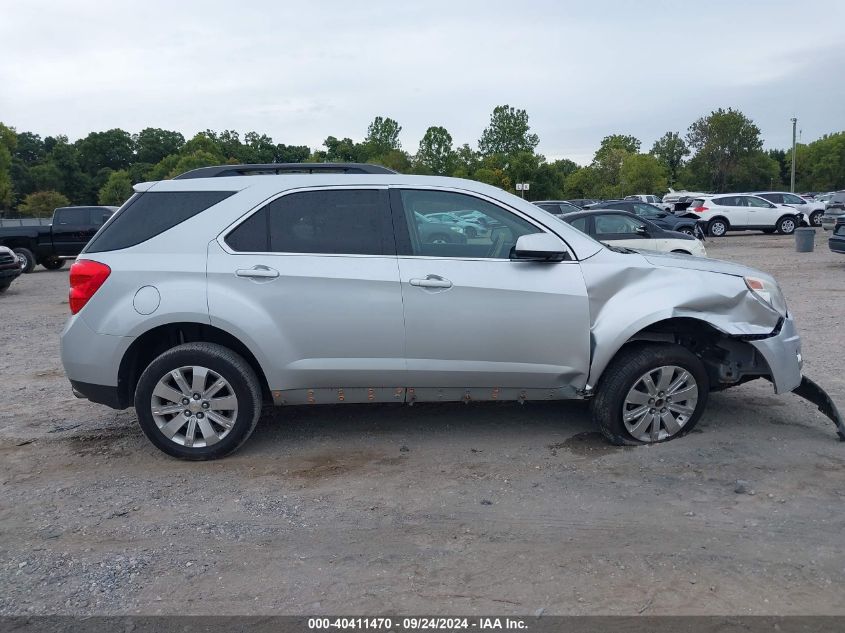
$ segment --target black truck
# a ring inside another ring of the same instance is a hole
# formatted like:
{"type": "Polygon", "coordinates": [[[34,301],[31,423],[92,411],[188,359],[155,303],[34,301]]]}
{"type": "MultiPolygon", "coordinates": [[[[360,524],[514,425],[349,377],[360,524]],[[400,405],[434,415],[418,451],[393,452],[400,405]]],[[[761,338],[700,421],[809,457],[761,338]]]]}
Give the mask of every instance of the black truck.
{"type": "Polygon", "coordinates": [[[111,206],[74,206],[55,209],[51,224],[43,224],[38,220],[25,218],[0,220],[0,245],[10,248],[18,255],[23,273],[29,273],[39,264],[50,270],[60,269],[66,260],[76,257],[97,231],[118,208],[111,206]]]}

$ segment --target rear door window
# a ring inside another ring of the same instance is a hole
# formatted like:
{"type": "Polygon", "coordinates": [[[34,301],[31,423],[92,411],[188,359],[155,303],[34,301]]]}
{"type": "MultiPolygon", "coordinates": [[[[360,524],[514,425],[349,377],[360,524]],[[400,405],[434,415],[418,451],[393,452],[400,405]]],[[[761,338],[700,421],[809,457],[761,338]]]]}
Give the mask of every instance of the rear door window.
{"type": "Polygon", "coordinates": [[[254,213],[226,236],[225,242],[233,250],[239,252],[258,252],[345,255],[375,255],[394,254],[389,205],[386,190],[366,189],[323,189],[297,192],[281,196],[254,213]]]}
{"type": "Polygon", "coordinates": [[[571,221],[570,224],[575,228],[584,233],[587,233],[587,217],[582,217],[571,221]]]}

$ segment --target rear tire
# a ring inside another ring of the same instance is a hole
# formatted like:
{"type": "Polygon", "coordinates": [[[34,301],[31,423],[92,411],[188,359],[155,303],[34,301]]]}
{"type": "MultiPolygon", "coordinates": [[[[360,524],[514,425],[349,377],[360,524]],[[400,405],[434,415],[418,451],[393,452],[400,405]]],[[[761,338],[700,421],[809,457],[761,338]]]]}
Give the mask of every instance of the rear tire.
{"type": "Polygon", "coordinates": [[[242,357],[226,347],[211,343],[199,342],[179,345],[158,356],[143,372],[136,387],[134,403],[140,426],[150,441],[163,452],[181,459],[198,461],[221,458],[237,450],[251,435],[260,417],[262,402],[260,383],[253,369],[242,357]],[[185,380],[181,388],[171,372],[178,372],[185,380]],[[215,392],[214,387],[222,380],[226,384],[215,392]]]}
{"type": "Polygon", "coordinates": [[[727,232],[729,228],[728,222],[726,220],[719,218],[715,218],[708,223],[708,235],[715,237],[720,237],[724,236],[727,232]]]}
{"type": "Polygon", "coordinates": [[[21,247],[12,249],[21,261],[21,268],[23,273],[31,273],[34,269],[37,263],[34,254],[28,249],[21,247]]]}
{"type": "Polygon", "coordinates": [[[795,229],[798,225],[798,223],[795,217],[790,215],[782,217],[777,221],[776,227],[778,232],[785,235],[790,235],[794,233],[795,229]]]}
{"type": "Polygon", "coordinates": [[[41,264],[47,269],[52,271],[62,269],[66,261],[57,257],[51,257],[42,261],[41,264]]]}
{"type": "Polygon", "coordinates": [[[619,352],[605,371],[598,384],[595,397],[592,401],[592,414],[601,431],[610,442],[617,445],[636,445],[666,441],[682,436],[694,428],[705,408],[709,391],[708,374],[701,360],[687,349],[675,344],[648,344],[632,346],[619,352]],[[651,386],[656,389],[653,398],[650,389],[640,390],[647,383],[646,376],[650,376],[651,386]],[[642,409],[642,415],[637,415],[638,409],[642,409]]]}

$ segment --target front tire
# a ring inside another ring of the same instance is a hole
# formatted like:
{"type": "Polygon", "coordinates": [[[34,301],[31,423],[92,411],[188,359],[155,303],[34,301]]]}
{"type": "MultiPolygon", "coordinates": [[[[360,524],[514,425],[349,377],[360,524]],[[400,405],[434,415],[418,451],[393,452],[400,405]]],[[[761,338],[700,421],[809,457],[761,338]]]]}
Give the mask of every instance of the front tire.
{"type": "Polygon", "coordinates": [[[34,254],[28,249],[21,247],[12,249],[17,256],[21,264],[21,269],[23,273],[31,273],[37,264],[34,254]]]}
{"type": "Polygon", "coordinates": [[[792,216],[784,216],[777,221],[776,227],[778,232],[785,235],[789,235],[793,234],[797,225],[797,220],[792,216]]]}
{"type": "Polygon", "coordinates": [[[815,227],[821,227],[822,223],[821,219],[824,213],[825,212],[818,210],[820,211],[813,212],[810,216],[810,226],[815,227]]]}
{"type": "Polygon", "coordinates": [[[715,218],[708,223],[708,235],[715,237],[720,237],[724,236],[727,232],[729,227],[727,221],[723,219],[719,218],[715,218]]]}
{"type": "Polygon", "coordinates": [[[687,349],[676,344],[651,344],[633,346],[620,352],[605,371],[599,382],[592,404],[593,419],[610,442],[617,445],[635,445],[667,441],[688,433],[698,422],[706,405],[709,389],[708,374],[700,359],[687,349]]]}
{"type": "Polygon", "coordinates": [[[690,236],[694,236],[694,231],[693,227],[685,226],[677,230],[680,232],[690,236]]]}
{"type": "Polygon", "coordinates": [[[253,369],[241,356],[221,345],[201,342],[180,345],[161,354],[143,371],[136,388],[134,403],[140,426],[150,441],[158,448],[169,455],[186,460],[209,460],[223,457],[237,450],[248,438],[254,429],[260,416],[262,403],[260,383],[253,369]]]}

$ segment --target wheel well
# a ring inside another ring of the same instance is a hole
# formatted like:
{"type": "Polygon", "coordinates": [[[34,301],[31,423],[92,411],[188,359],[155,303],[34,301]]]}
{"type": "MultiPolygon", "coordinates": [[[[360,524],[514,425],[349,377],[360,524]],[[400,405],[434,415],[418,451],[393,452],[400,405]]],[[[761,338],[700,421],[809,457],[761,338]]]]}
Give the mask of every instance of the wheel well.
{"type": "Polygon", "coordinates": [[[712,390],[720,390],[757,378],[772,375],[765,360],[755,347],[741,337],[725,334],[705,321],[693,318],[678,317],[656,322],[642,329],[629,339],[616,354],[634,345],[646,345],[650,342],[666,342],[681,345],[700,358],[708,372],[712,390]]]}
{"type": "Polygon", "coordinates": [[[719,220],[723,221],[729,228],[731,226],[730,222],[726,217],[722,216],[716,216],[712,218],[707,222],[708,225],[714,221],[719,220]]]}
{"type": "Polygon", "coordinates": [[[242,356],[255,371],[261,385],[262,395],[265,401],[272,400],[266,376],[256,358],[242,342],[228,332],[210,325],[190,322],[163,325],[152,329],[139,336],[128,348],[121,361],[118,376],[118,396],[122,405],[129,407],[133,402],[135,388],[142,372],[155,358],[165,351],[183,343],[194,342],[204,342],[215,343],[228,348],[242,356]]]}

